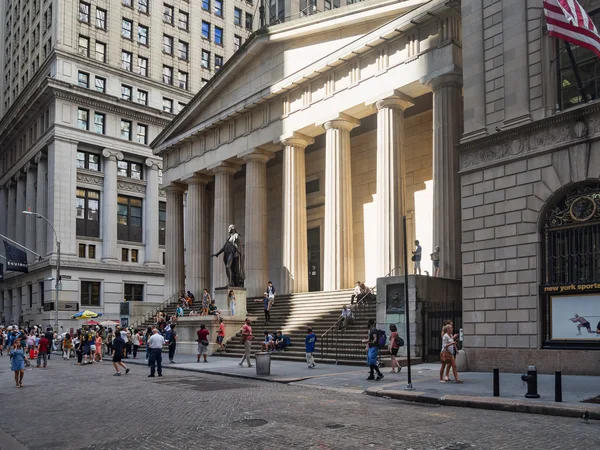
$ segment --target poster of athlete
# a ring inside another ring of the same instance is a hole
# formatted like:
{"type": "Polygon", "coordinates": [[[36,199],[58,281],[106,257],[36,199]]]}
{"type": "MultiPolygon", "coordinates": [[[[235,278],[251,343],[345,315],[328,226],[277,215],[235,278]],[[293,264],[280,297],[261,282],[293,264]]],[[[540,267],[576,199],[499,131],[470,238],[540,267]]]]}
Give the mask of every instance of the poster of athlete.
{"type": "Polygon", "coordinates": [[[600,295],[590,295],[556,296],[551,298],[551,339],[560,340],[564,339],[577,340],[596,340],[600,339],[600,334],[596,331],[600,329],[600,295]]]}

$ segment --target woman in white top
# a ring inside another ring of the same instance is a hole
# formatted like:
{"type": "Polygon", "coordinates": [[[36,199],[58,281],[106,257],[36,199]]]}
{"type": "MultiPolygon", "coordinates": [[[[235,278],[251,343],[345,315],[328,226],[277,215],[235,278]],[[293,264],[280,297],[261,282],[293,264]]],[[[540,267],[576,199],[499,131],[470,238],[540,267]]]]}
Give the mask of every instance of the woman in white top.
{"type": "Polygon", "coordinates": [[[440,354],[441,367],[440,370],[440,384],[449,381],[448,376],[444,377],[444,370],[448,364],[451,366],[456,383],[462,383],[462,380],[459,380],[456,366],[455,355],[457,348],[455,340],[455,336],[452,335],[453,328],[451,324],[443,326],[442,333],[442,346],[440,354]]]}

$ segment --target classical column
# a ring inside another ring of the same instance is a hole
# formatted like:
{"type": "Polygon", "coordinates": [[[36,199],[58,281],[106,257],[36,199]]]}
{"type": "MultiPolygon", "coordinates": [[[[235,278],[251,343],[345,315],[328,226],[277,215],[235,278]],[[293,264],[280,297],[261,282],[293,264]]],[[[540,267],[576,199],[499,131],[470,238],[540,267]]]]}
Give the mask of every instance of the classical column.
{"type": "Polygon", "coordinates": [[[162,167],[162,161],[148,157],[145,162],[147,168],[146,173],[146,196],[144,204],[145,214],[145,219],[144,223],[145,231],[145,264],[152,265],[160,263],[159,256],[159,187],[158,172],[162,167]]]}
{"type": "Polygon", "coordinates": [[[268,282],[268,236],[267,227],[268,223],[267,200],[267,188],[266,165],[269,159],[274,155],[270,152],[257,148],[241,156],[246,162],[246,186],[245,209],[245,253],[244,257],[245,265],[245,285],[248,297],[256,297],[262,295],[268,282]]]}
{"type": "MultiPolygon", "coordinates": [[[[48,193],[47,184],[47,176],[48,166],[46,157],[41,151],[35,156],[35,161],[37,165],[37,169],[36,174],[37,178],[36,183],[36,211],[44,216],[47,216],[47,197],[48,193]]],[[[36,224],[36,252],[45,257],[47,250],[47,225],[43,223],[36,224]]]]}
{"type": "MultiPolygon", "coordinates": [[[[214,210],[213,246],[212,251],[216,252],[221,249],[227,238],[229,225],[233,224],[234,215],[233,208],[233,189],[232,185],[233,175],[238,169],[238,167],[224,162],[212,168],[215,175],[214,210]]],[[[212,270],[212,284],[213,292],[215,288],[227,286],[227,278],[221,255],[218,261],[213,261],[212,270]]],[[[246,239],[242,235],[242,244],[246,239]]]]}
{"type": "Polygon", "coordinates": [[[15,215],[16,205],[16,184],[11,180],[7,183],[6,187],[8,191],[7,194],[7,225],[6,227],[7,237],[14,240],[15,238],[15,231],[16,219],[15,215]]]}
{"type": "Polygon", "coordinates": [[[460,186],[458,156],[457,146],[461,136],[463,127],[461,110],[462,94],[462,78],[460,74],[448,74],[436,78],[430,81],[433,95],[433,246],[440,245],[440,262],[441,276],[448,278],[459,279],[461,275],[461,245],[460,186]]]}
{"type": "Polygon", "coordinates": [[[165,260],[165,299],[169,299],[183,291],[185,287],[184,234],[183,203],[183,196],[185,189],[184,185],[173,184],[166,187],[167,201],[166,236],[165,247],[166,251],[165,260]]]}
{"type": "Polygon", "coordinates": [[[117,235],[117,162],[123,160],[123,153],[108,149],[104,149],[102,153],[104,157],[104,180],[102,208],[102,226],[103,230],[102,235],[103,240],[102,245],[102,261],[111,262],[115,262],[119,260],[118,254],[117,235]]]}
{"type": "Polygon", "coordinates": [[[196,298],[200,299],[204,288],[209,289],[209,278],[210,256],[208,245],[208,219],[207,215],[208,207],[207,202],[206,185],[211,181],[210,177],[202,175],[195,175],[182,181],[188,184],[187,193],[187,226],[186,231],[187,235],[186,256],[187,265],[186,276],[186,289],[192,292],[196,298]]]}
{"type": "Polygon", "coordinates": [[[308,292],[308,265],[307,242],[306,191],[305,147],[315,142],[313,138],[298,134],[283,141],[282,194],[282,254],[281,293],[308,292]]]}
{"type": "Polygon", "coordinates": [[[404,125],[404,110],[414,104],[413,99],[397,91],[394,96],[377,101],[377,173],[376,177],[377,189],[376,207],[377,213],[375,220],[378,228],[378,245],[377,252],[379,259],[378,276],[385,276],[393,270],[403,265],[403,243],[401,218],[403,213],[403,187],[404,171],[402,161],[403,129],[404,125]]]}
{"type": "MultiPolygon", "coordinates": [[[[7,236],[7,226],[8,204],[8,190],[7,186],[0,186],[0,234],[7,236]]],[[[0,254],[4,255],[4,246],[0,242],[0,254]]],[[[2,306],[2,298],[0,298],[0,306],[2,306]]]]}
{"type": "MultiPolygon", "coordinates": [[[[37,167],[33,162],[28,162],[25,166],[24,171],[26,175],[25,210],[29,210],[37,212],[37,207],[36,203],[37,197],[36,189],[37,173],[37,167]]],[[[25,220],[25,246],[31,250],[36,251],[36,235],[37,219],[33,216],[24,216],[25,220]]],[[[29,261],[34,260],[34,255],[29,253],[29,261]]]]}
{"type": "Polygon", "coordinates": [[[326,132],[325,179],[324,269],[324,275],[323,286],[325,291],[332,291],[351,287],[354,282],[353,216],[352,211],[351,164],[351,153],[350,130],[361,123],[357,120],[344,114],[324,124],[326,132]]]}
{"type": "Polygon", "coordinates": [[[22,245],[25,245],[25,216],[21,213],[26,209],[25,205],[26,201],[26,177],[20,170],[14,177],[16,184],[16,197],[15,218],[16,220],[15,241],[22,245]]]}

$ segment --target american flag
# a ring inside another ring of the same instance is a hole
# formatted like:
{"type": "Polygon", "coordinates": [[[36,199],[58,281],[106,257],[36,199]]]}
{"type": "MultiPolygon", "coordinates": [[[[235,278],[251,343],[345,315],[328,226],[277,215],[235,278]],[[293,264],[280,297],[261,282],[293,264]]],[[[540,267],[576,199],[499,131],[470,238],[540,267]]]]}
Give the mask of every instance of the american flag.
{"type": "Polygon", "coordinates": [[[576,45],[590,50],[600,57],[600,36],[597,29],[592,20],[577,0],[544,0],[544,12],[550,36],[554,36],[558,38],[576,45]]]}

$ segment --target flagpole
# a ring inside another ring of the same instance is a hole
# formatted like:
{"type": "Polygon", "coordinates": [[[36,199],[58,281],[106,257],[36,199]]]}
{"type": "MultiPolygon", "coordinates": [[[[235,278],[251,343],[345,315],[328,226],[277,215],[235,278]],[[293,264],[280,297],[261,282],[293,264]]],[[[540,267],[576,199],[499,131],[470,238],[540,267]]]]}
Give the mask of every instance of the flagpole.
{"type": "MultiPolygon", "coordinates": [[[[579,73],[579,71],[569,42],[565,40],[564,42],[567,53],[574,73],[580,94],[582,96],[584,103],[587,103],[588,101],[587,95],[579,73]]],[[[560,61],[557,63],[560,64],[560,61]]]]}
{"type": "Polygon", "coordinates": [[[9,238],[1,234],[0,233],[0,238],[1,238],[6,241],[23,249],[39,258],[43,259],[43,257],[37,253],[28,248],[9,238]]]}

